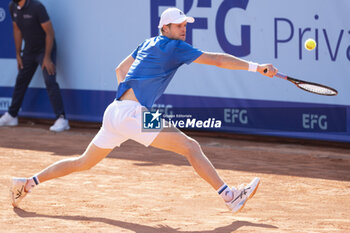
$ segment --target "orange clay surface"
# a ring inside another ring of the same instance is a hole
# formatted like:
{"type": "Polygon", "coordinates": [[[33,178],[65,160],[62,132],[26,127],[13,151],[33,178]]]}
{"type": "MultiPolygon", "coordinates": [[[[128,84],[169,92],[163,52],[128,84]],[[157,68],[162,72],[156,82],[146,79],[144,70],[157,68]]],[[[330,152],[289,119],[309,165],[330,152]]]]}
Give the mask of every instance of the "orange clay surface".
{"type": "Polygon", "coordinates": [[[225,181],[230,185],[246,184],[255,176],[261,177],[261,184],[255,196],[249,200],[242,211],[236,215],[231,214],[220,197],[207,183],[197,176],[185,158],[179,155],[152,148],[147,148],[132,141],[127,141],[91,170],[73,174],[40,184],[22,202],[19,208],[12,208],[9,197],[9,179],[14,176],[30,176],[56,161],[80,155],[97,132],[99,127],[87,127],[83,124],[63,133],[48,132],[49,124],[26,122],[21,122],[18,127],[11,128],[5,127],[0,129],[0,232],[129,232],[146,233],[169,232],[174,233],[197,232],[224,232],[350,232],[350,147],[322,146],[281,141],[268,142],[254,139],[243,140],[203,136],[199,134],[193,135],[225,181]]]}

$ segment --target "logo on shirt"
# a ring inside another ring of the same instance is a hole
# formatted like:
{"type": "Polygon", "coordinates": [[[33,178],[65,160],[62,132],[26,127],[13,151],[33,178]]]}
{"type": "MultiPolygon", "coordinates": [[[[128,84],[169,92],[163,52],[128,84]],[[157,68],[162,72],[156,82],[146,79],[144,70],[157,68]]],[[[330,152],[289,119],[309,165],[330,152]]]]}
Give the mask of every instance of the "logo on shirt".
{"type": "Polygon", "coordinates": [[[32,15],[26,14],[24,14],[23,17],[25,19],[31,19],[32,17],[32,15]]]}
{"type": "Polygon", "coordinates": [[[159,117],[163,114],[159,113],[159,110],[155,111],[157,112],[151,111],[144,111],[143,114],[143,128],[146,129],[161,129],[162,127],[161,121],[161,117],[159,117]]]}
{"type": "Polygon", "coordinates": [[[4,9],[2,8],[0,8],[0,22],[3,22],[4,21],[6,17],[6,13],[4,9]]]}

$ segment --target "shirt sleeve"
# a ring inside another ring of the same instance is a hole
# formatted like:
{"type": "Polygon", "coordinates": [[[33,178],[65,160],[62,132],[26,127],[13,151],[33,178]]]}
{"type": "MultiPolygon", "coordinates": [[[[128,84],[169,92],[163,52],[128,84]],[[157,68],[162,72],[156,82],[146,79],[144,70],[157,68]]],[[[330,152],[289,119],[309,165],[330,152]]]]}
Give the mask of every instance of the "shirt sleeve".
{"type": "Polygon", "coordinates": [[[201,55],[203,54],[203,51],[199,50],[200,49],[195,48],[191,45],[181,40],[179,40],[175,50],[175,56],[177,60],[181,63],[185,63],[188,64],[192,63],[195,60],[201,55]]]}
{"type": "Polygon", "coordinates": [[[37,7],[36,14],[37,12],[37,17],[40,24],[44,23],[50,20],[49,16],[46,10],[46,9],[43,4],[39,3],[37,7]]]}
{"type": "Polygon", "coordinates": [[[143,44],[142,42],[141,44],[139,44],[137,48],[131,53],[131,55],[135,60],[137,55],[137,54],[140,48],[143,44]]]}
{"type": "Polygon", "coordinates": [[[135,60],[136,58],[137,54],[139,47],[139,45],[131,54],[131,55],[135,60]]]}

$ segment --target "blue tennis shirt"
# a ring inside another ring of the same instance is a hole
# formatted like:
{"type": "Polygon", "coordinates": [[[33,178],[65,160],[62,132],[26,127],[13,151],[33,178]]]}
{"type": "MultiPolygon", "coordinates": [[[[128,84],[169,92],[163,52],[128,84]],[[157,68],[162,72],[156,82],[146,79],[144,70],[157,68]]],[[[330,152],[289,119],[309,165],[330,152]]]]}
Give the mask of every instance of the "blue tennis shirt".
{"type": "Polygon", "coordinates": [[[189,64],[198,58],[203,52],[193,47],[189,44],[181,40],[173,40],[161,35],[161,36],[154,37],[146,40],[137,47],[131,55],[135,60],[129,70],[124,81],[119,84],[116,97],[117,101],[128,89],[132,88],[141,105],[150,109],[154,103],[163,93],[179,67],[184,64],[189,64]]]}

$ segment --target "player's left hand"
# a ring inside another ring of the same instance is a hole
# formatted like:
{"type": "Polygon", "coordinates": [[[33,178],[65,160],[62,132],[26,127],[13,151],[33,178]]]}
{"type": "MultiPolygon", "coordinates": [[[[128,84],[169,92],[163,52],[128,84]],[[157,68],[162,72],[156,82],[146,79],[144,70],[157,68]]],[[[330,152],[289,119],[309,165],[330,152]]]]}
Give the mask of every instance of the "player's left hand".
{"type": "Polygon", "coordinates": [[[278,71],[279,70],[272,65],[273,64],[263,64],[258,66],[257,71],[258,72],[263,75],[271,78],[275,76],[278,71]]]}
{"type": "Polygon", "coordinates": [[[56,71],[55,69],[55,65],[50,58],[44,58],[43,60],[42,67],[42,71],[43,69],[44,71],[45,67],[49,75],[54,75],[56,71]]]}

